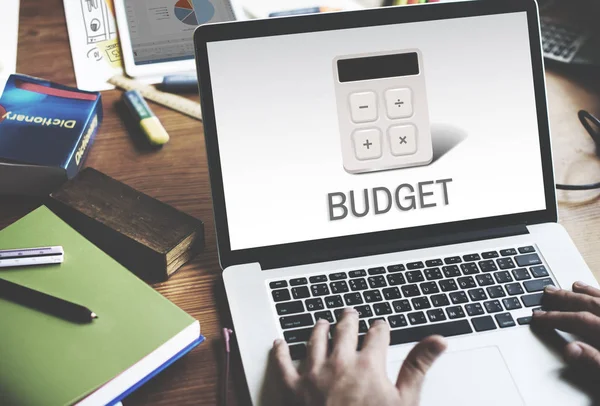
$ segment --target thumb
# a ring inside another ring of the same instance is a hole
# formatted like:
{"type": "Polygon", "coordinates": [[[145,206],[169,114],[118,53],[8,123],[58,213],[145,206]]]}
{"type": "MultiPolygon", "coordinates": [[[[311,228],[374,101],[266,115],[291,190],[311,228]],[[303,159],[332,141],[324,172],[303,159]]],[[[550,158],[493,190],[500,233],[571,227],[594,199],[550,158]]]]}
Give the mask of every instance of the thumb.
{"type": "Polygon", "coordinates": [[[415,346],[408,355],[401,368],[396,382],[396,386],[402,397],[406,396],[411,399],[416,403],[420,395],[421,389],[424,379],[426,373],[441,353],[446,349],[447,345],[443,337],[438,335],[428,337],[424,339],[415,346]]]}
{"type": "Polygon", "coordinates": [[[582,342],[573,342],[566,345],[564,354],[566,361],[571,365],[581,368],[589,372],[594,373],[600,372],[600,352],[595,348],[582,342]]]}

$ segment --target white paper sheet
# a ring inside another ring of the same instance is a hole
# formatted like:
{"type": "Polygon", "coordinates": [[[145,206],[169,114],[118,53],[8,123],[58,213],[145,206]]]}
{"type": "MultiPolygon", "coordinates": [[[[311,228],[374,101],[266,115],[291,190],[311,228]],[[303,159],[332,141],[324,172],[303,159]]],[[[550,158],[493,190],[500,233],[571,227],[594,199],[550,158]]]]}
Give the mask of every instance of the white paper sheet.
{"type": "Polygon", "coordinates": [[[1,95],[9,75],[16,72],[17,49],[18,37],[19,9],[19,0],[8,0],[3,2],[2,11],[0,15],[0,95],[1,95]]]}
{"type": "Polygon", "coordinates": [[[118,40],[117,28],[114,16],[113,0],[64,0],[64,5],[70,44],[77,85],[81,90],[96,91],[112,89],[115,87],[106,82],[112,75],[123,73],[120,48],[118,40]]]}

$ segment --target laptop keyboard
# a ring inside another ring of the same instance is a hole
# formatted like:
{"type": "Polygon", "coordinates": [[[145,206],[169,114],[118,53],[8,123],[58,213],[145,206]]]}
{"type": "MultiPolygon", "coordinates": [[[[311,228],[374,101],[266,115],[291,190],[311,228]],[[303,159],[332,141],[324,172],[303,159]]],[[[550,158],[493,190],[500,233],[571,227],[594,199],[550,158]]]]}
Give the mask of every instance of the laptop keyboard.
{"type": "Polygon", "coordinates": [[[439,258],[391,264],[364,269],[356,269],[285,279],[267,281],[283,337],[289,345],[292,358],[298,360],[306,356],[306,344],[316,320],[323,318],[335,326],[345,307],[352,307],[359,313],[359,347],[370,326],[378,319],[386,321],[391,329],[391,345],[414,342],[433,334],[452,336],[516,327],[530,323],[532,313],[526,310],[540,307],[544,286],[555,284],[534,245],[439,258]]]}

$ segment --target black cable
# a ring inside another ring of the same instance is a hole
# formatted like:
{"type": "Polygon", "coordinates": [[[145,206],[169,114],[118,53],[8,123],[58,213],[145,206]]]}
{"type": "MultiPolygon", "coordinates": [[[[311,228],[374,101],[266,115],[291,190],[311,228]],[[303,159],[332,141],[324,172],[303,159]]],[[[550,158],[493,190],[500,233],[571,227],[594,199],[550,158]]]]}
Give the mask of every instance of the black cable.
{"type": "MultiPolygon", "coordinates": [[[[595,144],[597,149],[600,149],[600,120],[588,112],[584,110],[580,110],[578,113],[578,117],[581,123],[588,133],[592,138],[595,144]]],[[[556,184],[556,189],[564,190],[577,191],[600,189],[600,182],[595,183],[576,185],[560,184],[556,184]]]]}

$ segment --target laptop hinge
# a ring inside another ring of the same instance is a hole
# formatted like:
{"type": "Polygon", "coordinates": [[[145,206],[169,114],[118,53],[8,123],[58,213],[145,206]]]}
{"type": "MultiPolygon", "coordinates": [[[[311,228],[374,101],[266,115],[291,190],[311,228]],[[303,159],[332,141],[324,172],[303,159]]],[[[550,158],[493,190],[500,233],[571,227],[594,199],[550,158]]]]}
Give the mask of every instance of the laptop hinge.
{"type": "Polygon", "coordinates": [[[262,270],[266,270],[292,266],[346,259],[426,248],[476,241],[507,237],[526,234],[530,233],[525,225],[517,225],[474,231],[462,232],[400,241],[376,246],[351,247],[351,248],[332,251],[320,252],[313,251],[312,253],[295,257],[287,255],[284,257],[275,257],[268,260],[260,261],[262,270]]]}

